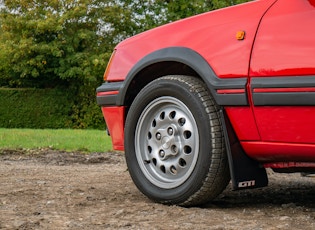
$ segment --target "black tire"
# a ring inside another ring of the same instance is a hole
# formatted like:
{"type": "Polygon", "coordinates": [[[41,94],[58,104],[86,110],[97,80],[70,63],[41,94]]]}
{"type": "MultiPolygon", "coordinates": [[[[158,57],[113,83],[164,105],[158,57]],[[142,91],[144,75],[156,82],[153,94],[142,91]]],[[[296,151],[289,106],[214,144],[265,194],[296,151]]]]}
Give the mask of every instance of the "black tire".
{"type": "Polygon", "coordinates": [[[125,125],[125,155],[129,172],[135,184],[141,192],[154,201],[166,204],[175,204],[183,206],[193,206],[203,204],[213,199],[224,190],[230,179],[227,156],[225,150],[224,138],[218,112],[218,108],[204,83],[197,78],[186,76],[165,76],[152,82],[142,89],[129,109],[125,125]]]}

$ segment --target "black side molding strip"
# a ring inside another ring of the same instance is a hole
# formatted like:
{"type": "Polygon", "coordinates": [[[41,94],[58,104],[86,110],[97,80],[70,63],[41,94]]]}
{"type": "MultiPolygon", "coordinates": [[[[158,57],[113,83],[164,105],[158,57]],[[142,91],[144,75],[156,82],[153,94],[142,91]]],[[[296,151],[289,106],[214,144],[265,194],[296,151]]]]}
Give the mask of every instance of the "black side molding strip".
{"type": "Polygon", "coordinates": [[[276,106],[274,105],[292,106],[315,105],[315,76],[292,76],[288,77],[263,77],[251,78],[251,89],[253,98],[253,102],[255,106],[276,106]]]}

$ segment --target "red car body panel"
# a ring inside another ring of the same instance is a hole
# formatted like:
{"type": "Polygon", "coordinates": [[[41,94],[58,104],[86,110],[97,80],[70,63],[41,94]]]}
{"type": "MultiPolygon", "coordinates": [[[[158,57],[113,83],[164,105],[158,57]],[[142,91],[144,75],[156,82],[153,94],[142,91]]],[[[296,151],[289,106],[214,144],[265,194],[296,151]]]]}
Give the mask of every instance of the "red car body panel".
{"type": "Polygon", "coordinates": [[[102,112],[104,116],[107,126],[108,130],[110,130],[111,134],[112,144],[115,150],[123,151],[124,149],[124,125],[125,109],[122,105],[118,107],[102,107],[102,112]]]}
{"type": "MultiPolygon", "coordinates": [[[[246,87],[222,88],[216,90],[217,95],[246,95],[247,104],[223,105],[229,120],[246,154],[269,167],[281,168],[292,167],[309,167],[311,162],[315,162],[315,136],[313,130],[315,126],[315,69],[315,32],[313,28],[315,24],[315,0],[293,0],[289,2],[284,0],[261,0],[203,14],[166,25],[137,35],[122,42],[117,46],[106,75],[106,82],[122,82],[126,88],[126,78],[136,65],[149,55],[159,50],[170,47],[185,47],[198,53],[211,67],[217,77],[225,80],[246,78],[246,87]],[[245,38],[240,40],[235,37],[239,31],[245,31],[245,38]]],[[[102,110],[116,150],[123,150],[125,105],[118,105],[114,104],[110,106],[103,106],[102,110]]],[[[120,90],[113,89],[107,92],[98,92],[97,97],[109,95],[116,95],[120,90]]]]}
{"type": "Polygon", "coordinates": [[[300,162],[315,162],[315,146],[310,144],[305,144],[285,143],[263,142],[242,142],[242,145],[247,155],[261,162],[265,163],[293,162],[291,161],[300,162]]]}
{"type": "Polygon", "coordinates": [[[234,129],[238,136],[239,140],[244,141],[259,141],[260,139],[260,135],[257,128],[256,122],[254,118],[252,109],[249,107],[225,107],[226,111],[231,123],[232,124],[234,129]]]}
{"type": "Polygon", "coordinates": [[[289,1],[291,2],[281,0],[276,2],[274,6],[270,8],[264,17],[259,27],[252,54],[250,70],[250,76],[254,77],[261,76],[290,76],[313,75],[315,74],[315,59],[314,61],[315,48],[314,44],[315,36],[314,23],[315,13],[314,9],[315,5],[315,0],[289,1]]]}
{"type": "Polygon", "coordinates": [[[248,76],[248,72],[251,50],[259,22],[264,13],[275,0],[265,0],[250,2],[241,6],[236,6],[199,15],[163,26],[140,34],[124,41],[117,46],[115,56],[108,74],[108,81],[123,81],[132,67],[144,57],[149,54],[157,50],[167,47],[177,46],[190,48],[198,52],[209,63],[218,77],[226,78],[248,76]],[[246,31],[246,39],[240,41],[236,39],[236,35],[239,30],[246,31]]]}
{"type": "MultiPolygon", "coordinates": [[[[302,76],[312,78],[315,74],[315,30],[311,29],[314,25],[315,11],[314,9],[315,1],[291,1],[289,5],[287,1],[277,1],[271,9],[267,12],[262,21],[259,28],[253,49],[250,68],[250,76],[252,80],[258,77],[265,78],[267,82],[272,77],[286,77],[285,81],[289,81],[291,76],[298,83],[302,76]]],[[[315,136],[313,131],[315,126],[315,107],[301,104],[289,104],[289,106],[252,106],[255,116],[256,122],[261,138],[262,143],[242,143],[247,154],[260,161],[266,161],[271,162],[276,160],[281,161],[315,161],[315,151],[314,146],[309,144],[315,144],[315,136]]],[[[272,94],[274,98],[281,94],[291,100],[289,96],[294,94],[298,96],[308,95],[313,93],[315,89],[315,84],[308,84],[307,87],[300,86],[292,87],[288,85],[280,87],[273,85],[260,88],[256,88],[252,87],[252,92],[257,93],[272,94]]]]}

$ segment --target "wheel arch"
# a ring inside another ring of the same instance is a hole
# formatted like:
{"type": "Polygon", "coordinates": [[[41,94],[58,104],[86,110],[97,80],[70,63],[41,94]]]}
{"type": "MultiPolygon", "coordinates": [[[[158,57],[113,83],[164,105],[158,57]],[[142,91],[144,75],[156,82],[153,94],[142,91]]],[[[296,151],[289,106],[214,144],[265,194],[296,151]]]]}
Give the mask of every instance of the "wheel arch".
{"type": "Polygon", "coordinates": [[[120,104],[126,105],[127,107],[130,106],[137,95],[140,91],[142,89],[151,82],[156,79],[168,75],[187,75],[196,77],[201,78],[191,67],[184,63],[169,59],[167,60],[158,60],[154,63],[149,63],[134,74],[130,74],[128,80],[123,88],[123,90],[120,94],[121,98],[118,98],[120,104]]]}
{"type": "MultiPolygon", "coordinates": [[[[128,74],[117,98],[117,104],[123,105],[127,107],[125,116],[127,116],[128,108],[142,88],[157,78],[167,75],[184,75],[193,76],[201,79],[206,84],[217,105],[223,106],[221,111],[224,111],[224,106],[241,106],[248,105],[246,90],[247,78],[230,78],[224,79],[218,78],[208,62],[198,53],[191,49],[183,47],[171,47],[156,51],[146,56],[135,65],[128,74]],[[225,93],[221,94],[217,91],[221,89],[226,90],[230,89],[232,93],[225,93]],[[239,91],[233,92],[234,89],[243,89],[243,94],[239,91]]],[[[265,170],[261,168],[257,163],[247,157],[246,153],[243,152],[239,142],[226,114],[220,113],[221,121],[224,131],[225,141],[228,148],[227,154],[229,159],[230,172],[233,184],[235,190],[252,187],[253,188],[266,186],[268,182],[265,170]],[[255,186],[250,185],[243,187],[239,187],[240,184],[243,185],[255,180],[255,186]],[[243,172],[244,168],[248,169],[243,172]]]]}
{"type": "Polygon", "coordinates": [[[196,52],[188,48],[180,47],[172,47],[159,50],[148,55],[139,61],[128,74],[123,86],[120,91],[117,102],[121,105],[125,105],[127,109],[125,116],[127,116],[128,108],[142,88],[157,78],[167,75],[184,75],[193,76],[201,79],[206,84],[209,91],[218,105],[223,106],[219,115],[224,132],[224,139],[226,143],[230,171],[233,187],[235,190],[247,188],[254,188],[266,186],[268,181],[265,169],[260,167],[258,163],[250,159],[242,149],[232,126],[227,115],[223,112],[226,105],[241,106],[248,105],[246,90],[247,78],[238,78],[222,79],[218,78],[207,61],[200,55],[196,52]],[[232,93],[222,94],[218,93],[218,89],[243,89],[245,93],[232,93]]]}
{"type": "Polygon", "coordinates": [[[155,79],[167,75],[178,74],[194,76],[200,78],[204,81],[218,105],[248,105],[246,93],[246,88],[247,78],[230,78],[224,79],[218,78],[208,62],[197,52],[189,48],[183,47],[168,47],[156,51],[149,54],[143,58],[131,69],[126,78],[117,99],[117,104],[129,106],[132,102],[140,90],[147,84],[155,79]],[[221,89],[240,89],[244,92],[230,93],[226,94],[217,92],[221,89]]]}

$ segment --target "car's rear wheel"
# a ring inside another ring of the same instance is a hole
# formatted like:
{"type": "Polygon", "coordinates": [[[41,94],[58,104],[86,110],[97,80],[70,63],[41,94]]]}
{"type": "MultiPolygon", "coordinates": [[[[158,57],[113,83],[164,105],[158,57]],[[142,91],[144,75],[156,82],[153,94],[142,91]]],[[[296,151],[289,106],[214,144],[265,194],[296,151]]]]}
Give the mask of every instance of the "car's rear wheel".
{"type": "Polygon", "coordinates": [[[125,128],[125,150],[126,160],[131,177],[140,191],[150,198],[158,202],[169,204],[177,204],[185,206],[189,206],[201,204],[213,199],[225,188],[230,179],[229,174],[227,157],[225,152],[224,139],[217,106],[203,82],[193,77],[183,76],[165,76],[150,83],[138,94],[130,108],[127,116],[125,128]]]}

